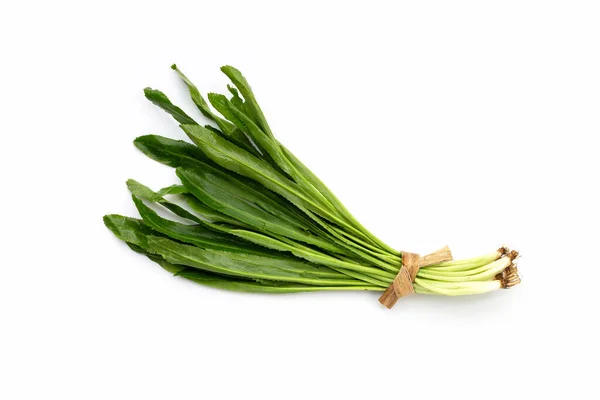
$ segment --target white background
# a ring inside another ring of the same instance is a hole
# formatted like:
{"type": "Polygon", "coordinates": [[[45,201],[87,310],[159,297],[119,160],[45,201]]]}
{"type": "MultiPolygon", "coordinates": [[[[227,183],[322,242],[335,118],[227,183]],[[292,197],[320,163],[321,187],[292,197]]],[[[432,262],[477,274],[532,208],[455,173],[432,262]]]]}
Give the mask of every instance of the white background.
{"type": "Polygon", "coordinates": [[[572,398],[597,398],[599,242],[600,8],[596,1],[533,1],[287,2],[198,0],[150,2],[14,1],[0,5],[0,109],[3,255],[0,265],[0,399],[164,399],[447,398],[470,399],[557,395],[572,398]],[[522,284],[512,290],[465,298],[407,297],[390,312],[381,306],[375,293],[336,293],[271,296],[231,293],[202,287],[171,276],[118,241],[101,223],[104,213],[136,214],[124,183],[130,177],[155,188],[175,183],[174,171],[144,157],[131,143],[135,137],[150,132],[183,139],[176,123],[142,97],[145,85],[161,89],[193,116],[198,115],[170,65],[175,61],[203,92],[223,91],[227,81],[217,68],[228,63],[242,70],[251,83],[276,135],[324,180],[362,222],[385,241],[402,250],[428,252],[448,243],[457,258],[479,255],[506,244],[521,251],[522,284]]]}

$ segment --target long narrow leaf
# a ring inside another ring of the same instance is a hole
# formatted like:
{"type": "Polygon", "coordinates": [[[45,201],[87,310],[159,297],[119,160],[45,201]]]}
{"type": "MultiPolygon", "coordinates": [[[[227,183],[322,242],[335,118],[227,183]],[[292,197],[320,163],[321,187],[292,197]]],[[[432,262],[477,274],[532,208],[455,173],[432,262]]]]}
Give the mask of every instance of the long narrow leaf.
{"type": "Polygon", "coordinates": [[[196,122],[190,117],[180,108],[174,105],[168,98],[165,94],[158,90],[147,88],[143,90],[146,98],[169,114],[181,124],[196,124],[196,122]]]}
{"type": "Polygon", "coordinates": [[[329,242],[322,239],[306,230],[301,221],[296,221],[290,215],[286,214],[285,209],[263,197],[244,189],[239,182],[234,182],[230,179],[212,171],[186,168],[177,168],[177,174],[186,188],[205,204],[214,209],[253,227],[258,230],[274,234],[286,236],[303,242],[315,245],[330,251],[339,251],[337,247],[329,242]]]}
{"type": "Polygon", "coordinates": [[[384,291],[381,287],[358,284],[354,286],[313,286],[299,283],[277,282],[264,280],[260,282],[251,282],[244,280],[231,278],[220,275],[197,270],[187,269],[178,275],[195,282],[207,286],[220,289],[242,292],[263,293],[278,294],[307,292],[330,291],[351,291],[356,290],[379,291],[384,291]]]}
{"type": "Polygon", "coordinates": [[[357,285],[356,281],[349,279],[335,279],[321,276],[317,268],[305,263],[271,263],[268,258],[249,255],[242,257],[234,257],[231,253],[220,251],[203,249],[193,246],[181,244],[165,238],[155,237],[149,237],[148,242],[152,250],[159,254],[167,261],[176,264],[184,265],[211,272],[234,276],[303,283],[318,285],[357,285]]]}
{"type": "Polygon", "coordinates": [[[220,69],[228,77],[241,93],[247,103],[252,111],[253,115],[256,117],[258,124],[269,138],[273,139],[273,135],[264,115],[258,104],[250,86],[239,70],[230,66],[225,66],[220,69]]]}
{"type": "Polygon", "coordinates": [[[188,87],[191,98],[203,115],[216,123],[220,130],[220,133],[234,142],[241,147],[244,148],[252,153],[258,154],[246,136],[234,125],[230,122],[224,119],[219,117],[212,112],[207,102],[202,96],[196,86],[173,64],[171,68],[176,71],[184,82],[188,87]]]}

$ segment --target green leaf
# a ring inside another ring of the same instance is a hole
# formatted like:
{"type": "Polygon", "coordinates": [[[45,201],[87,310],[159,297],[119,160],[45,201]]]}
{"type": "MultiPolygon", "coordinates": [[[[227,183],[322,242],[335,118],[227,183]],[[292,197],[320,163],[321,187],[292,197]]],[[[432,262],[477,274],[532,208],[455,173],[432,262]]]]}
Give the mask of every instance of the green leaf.
{"type": "MultiPolygon", "coordinates": [[[[203,115],[216,123],[221,131],[214,130],[219,134],[230,139],[243,148],[251,152],[256,152],[251,143],[249,143],[248,138],[233,125],[228,121],[215,115],[210,109],[207,103],[200,93],[196,86],[179,70],[174,63],[171,68],[176,71],[188,87],[192,99],[203,115]]],[[[212,127],[206,126],[207,128],[215,130],[212,127]]]]}
{"type": "Polygon", "coordinates": [[[203,285],[215,288],[233,291],[244,292],[279,294],[305,292],[330,291],[340,291],[361,290],[382,291],[386,289],[375,286],[357,284],[356,286],[313,286],[299,283],[277,282],[266,280],[261,280],[258,282],[253,282],[237,278],[228,277],[221,275],[198,270],[186,269],[178,275],[187,279],[203,285]]]}
{"type": "Polygon", "coordinates": [[[222,167],[246,177],[252,179],[286,198],[293,203],[311,207],[311,205],[296,188],[296,184],[284,176],[276,170],[267,162],[258,158],[241,148],[202,127],[194,125],[182,125],[182,128],[190,138],[209,158],[222,167]]]}
{"type": "Polygon", "coordinates": [[[177,72],[180,77],[184,82],[187,86],[191,97],[194,103],[205,117],[215,121],[217,117],[212,113],[207,103],[195,85],[177,68],[176,64],[174,64],[170,67],[177,72]]]}
{"type": "Polygon", "coordinates": [[[163,164],[176,168],[186,163],[205,162],[205,161],[212,162],[197,146],[181,140],[176,140],[156,135],[146,135],[138,137],[134,141],[134,145],[146,155],[150,158],[163,164]]]}
{"type": "MultiPolygon", "coordinates": [[[[387,288],[392,283],[392,279],[390,278],[385,279],[381,277],[374,278],[371,276],[358,272],[338,267],[331,263],[330,262],[329,267],[350,277],[354,278],[363,282],[387,288]]],[[[299,250],[301,250],[313,252],[314,249],[302,246],[298,243],[284,237],[277,237],[278,240],[299,250]]],[[[347,262],[357,264],[364,263],[364,260],[357,260],[356,258],[352,258],[339,254],[335,254],[334,258],[347,262]]],[[[328,257],[331,255],[323,254],[321,254],[328,257]]],[[[397,274],[397,270],[394,275],[397,274]]]]}
{"type": "Polygon", "coordinates": [[[200,215],[204,218],[214,223],[222,223],[243,228],[250,229],[250,226],[239,221],[227,215],[215,210],[203,203],[194,196],[190,194],[191,195],[184,195],[183,198],[186,203],[191,207],[193,211],[200,215]]]}
{"type": "Polygon", "coordinates": [[[151,260],[157,263],[165,270],[173,274],[206,286],[230,290],[248,292],[279,293],[290,293],[308,291],[343,290],[374,290],[383,291],[385,287],[370,286],[358,281],[355,286],[315,286],[286,282],[273,281],[264,279],[236,277],[224,275],[208,272],[194,268],[169,263],[160,256],[148,252],[137,246],[127,243],[135,251],[146,256],[151,260]]]}
{"type": "Polygon", "coordinates": [[[290,260],[288,261],[274,260],[270,258],[249,254],[240,254],[223,251],[204,249],[193,246],[181,244],[165,238],[155,237],[149,237],[148,242],[152,250],[159,254],[166,260],[171,263],[188,266],[215,273],[259,279],[305,283],[317,285],[334,285],[338,286],[357,285],[357,280],[348,279],[342,274],[337,273],[328,268],[316,266],[303,262],[290,260]],[[340,278],[333,278],[328,276],[337,276],[340,278]]]}
{"type": "Polygon", "coordinates": [[[387,279],[391,281],[395,278],[395,274],[375,268],[362,265],[351,262],[344,261],[299,244],[291,244],[259,233],[235,229],[229,231],[235,235],[247,240],[274,250],[287,251],[298,257],[314,263],[320,264],[334,268],[339,268],[362,273],[380,279],[387,279]]]}
{"type": "MultiPolygon", "coordinates": [[[[134,142],[135,146],[150,158],[169,166],[177,168],[183,166],[193,166],[199,169],[215,172],[227,172],[216,164],[203,153],[198,147],[184,141],[171,139],[155,135],[145,135],[137,138],[134,142]]],[[[270,199],[269,204],[275,203],[282,206],[286,206],[288,210],[281,214],[284,218],[290,213],[297,216],[302,213],[284,198],[270,191],[263,186],[250,179],[240,176],[234,178],[243,184],[243,190],[259,193],[263,197],[270,199]]],[[[143,191],[134,193],[139,197],[147,199],[152,201],[153,192],[149,189],[145,187],[146,195],[143,191]]]]}
{"type": "Polygon", "coordinates": [[[212,106],[228,120],[237,128],[241,130],[241,131],[245,131],[244,126],[241,122],[237,120],[235,114],[229,110],[229,102],[225,96],[220,94],[208,93],[208,98],[212,106]]]}
{"type": "Polygon", "coordinates": [[[176,71],[181,78],[188,87],[189,92],[191,97],[193,101],[204,116],[217,123],[220,129],[228,135],[230,135],[234,129],[233,125],[227,121],[215,115],[210,109],[208,104],[203,97],[195,85],[179,70],[175,64],[170,67],[176,71]]]}
{"type": "Polygon", "coordinates": [[[228,84],[227,87],[228,91],[232,94],[232,102],[234,101],[237,103],[242,103],[243,101],[240,97],[237,89],[233,87],[228,84]]]}
{"type": "Polygon", "coordinates": [[[370,232],[361,224],[356,219],[347,209],[343,204],[323,182],[290,151],[286,147],[279,143],[280,148],[287,159],[298,172],[302,176],[317,190],[326,198],[329,203],[333,205],[337,211],[338,214],[343,218],[345,222],[351,225],[364,234],[365,239],[388,252],[394,255],[400,255],[400,253],[387,245],[370,232]]]}
{"type": "Polygon", "coordinates": [[[251,179],[285,198],[302,210],[307,209],[341,227],[364,238],[369,239],[367,235],[345,222],[332,211],[318,204],[305,193],[298,189],[296,183],[288,179],[272,167],[269,163],[256,157],[203,127],[195,125],[182,125],[182,128],[210,159],[224,168],[251,179]]]}
{"type": "Polygon", "coordinates": [[[239,93],[236,88],[227,85],[227,87],[232,96],[229,101],[233,105],[240,110],[250,119],[257,125],[257,120],[252,111],[250,107],[239,95],[239,93]]]}
{"type": "Polygon", "coordinates": [[[161,233],[171,238],[207,249],[225,250],[247,254],[252,254],[270,255],[272,254],[260,248],[249,242],[241,240],[234,236],[211,229],[210,225],[206,223],[191,225],[187,225],[163,218],[146,205],[137,197],[133,196],[133,200],[137,209],[145,224],[156,231],[161,233]]]}
{"type": "Polygon", "coordinates": [[[256,119],[249,107],[239,95],[237,89],[227,84],[227,87],[232,96],[229,101],[233,105],[237,108],[243,111],[245,115],[249,118],[256,124],[256,119]]]}
{"type": "MultiPolygon", "coordinates": [[[[168,166],[176,168],[185,165],[194,165],[203,168],[208,168],[221,170],[225,170],[205,155],[202,150],[193,144],[180,140],[176,140],[156,135],[146,135],[138,137],[134,141],[134,145],[146,155],[152,159],[168,166]]],[[[208,132],[214,132],[209,129],[208,132]]],[[[227,141],[225,138],[221,140],[227,141]]]]}
{"type": "MultiPolygon", "coordinates": [[[[197,166],[197,168],[205,170],[222,172],[224,171],[211,160],[197,147],[184,141],[174,140],[154,135],[148,135],[137,138],[134,142],[137,147],[148,156],[155,160],[172,167],[189,166],[197,166]]],[[[284,198],[270,191],[263,186],[247,178],[240,176],[235,176],[237,180],[243,183],[243,190],[258,193],[263,197],[270,199],[269,204],[275,204],[286,207],[287,211],[280,214],[285,218],[289,214],[295,215],[296,218],[307,217],[303,213],[290,203],[284,198]]],[[[153,195],[148,193],[134,192],[137,196],[151,200],[153,195]]],[[[171,207],[172,211],[185,218],[189,217],[183,216],[171,207]]]]}
{"type": "Polygon", "coordinates": [[[256,124],[257,120],[252,111],[250,107],[239,95],[237,89],[227,84],[227,87],[232,96],[229,101],[233,105],[240,110],[250,119],[256,124]]]}
{"type": "Polygon", "coordinates": [[[114,214],[103,216],[104,225],[119,239],[136,246],[146,251],[149,251],[147,240],[148,235],[155,235],[158,233],[147,226],[146,226],[142,220],[137,219],[114,214]]]}
{"type": "Polygon", "coordinates": [[[231,66],[222,66],[221,71],[228,77],[241,93],[244,98],[246,103],[249,107],[256,119],[257,123],[267,136],[274,140],[273,135],[261,109],[258,104],[250,86],[239,70],[231,66]]]}
{"type": "Polygon", "coordinates": [[[173,274],[176,275],[188,268],[189,267],[175,265],[167,262],[162,257],[152,253],[140,247],[130,243],[126,244],[134,251],[145,256],[158,264],[164,269],[173,274]]]}
{"type": "Polygon", "coordinates": [[[181,124],[195,124],[197,123],[182,110],[171,102],[165,94],[157,90],[149,88],[145,88],[144,93],[146,98],[169,114],[174,118],[181,124]]]}
{"type": "Polygon", "coordinates": [[[294,181],[305,193],[309,194],[316,203],[325,208],[333,212],[337,211],[323,194],[313,186],[309,180],[305,178],[285,156],[278,142],[270,138],[240,109],[229,103],[224,103],[235,117],[235,121],[231,120],[241,129],[248,133],[250,137],[263,153],[267,154],[273,162],[271,164],[279,169],[294,181]]]}
{"type": "Polygon", "coordinates": [[[190,269],[190,268],[183,266],[173,264],[168,262],[161,257],[149,255],[147,255],[148,258],[153,261],[159,265],[164,269],[174,275],[179,275],[190,269]]]}
{"type": "Polygon", "coordinates": [[[196,197],[211,208],[236,219],[261,231],[273,234],[286,236],[296,240],[315,245],[330,251],[337,251],[338,247],[308,232],[310,227],[305,225],[304,221],[296,219],[282,206],[237,180],[215,170],[204,169],[178,168],[177,174],[186,188],[196,197]]]}
{"type": "Polygon", "coordinates": [[[180,217],[184,218],[197,223],[204,223],[201,219],[178,205],[164,199],[161,192],[176,191],[178,192],[184,189],[187,194],[187,189],[181,186],[174,185],[170,187],[162,189],[157,193],[156,193],[147,187],[134,180],[131,179],[127,181],[127,186],[130,192],[135,196],[139,198],[158,203],[180,217]]]}
{"type": "Polygon", "coordinates": [[[164,196],[169,195],[185,194],[190,192],[183,186],[181,185],[172,185],[159,190],[158,192],[154,192],[147,187],[136,181],[131,179],[130,178],[127,182],[128,189],[136,196],[153,202],[160,202],[164,196]]]}
{"type": "Polygon", "coordinates": [[[212,105],[223,115],[237,127],[248,135],[251,139],[261,151],[263,155],[268,155],[268,160],[273,167],[278,168],[289,177],[294,177],[294,171],[279,149],[278,143],[270,138],[241,110],[235,106],[224,96],[219,94],[209,93],[209,99],[212,105]]]}
{"type": "Polygon", "coordinates": [[[160,200],[163,196],[170,195],[176,195],[189,193],[189,192],[184,186],[180,185],[172,185],[167,187],[166,187],[159,190],[156,194],[156,195],[160,200]]]}
{"type": "MultiPolygon", "coordinates": [[[[366,262],[370,264],[377,265],[383,269],[397,274],[401,263],[401,259],[391,264],[379,254],[374,252],[368,248],[365,243],[358,239],[354,238],[352,240],[344,235],[345,232],[339,228],[328,224],[316,215],[312,215],[312,219],[317,222],[333,243],[347,251],[346,254],[352,259],[359,262],[366,262]]],[[[310,211],[306,210],[305,212],[312,214],[310,211]]]]}

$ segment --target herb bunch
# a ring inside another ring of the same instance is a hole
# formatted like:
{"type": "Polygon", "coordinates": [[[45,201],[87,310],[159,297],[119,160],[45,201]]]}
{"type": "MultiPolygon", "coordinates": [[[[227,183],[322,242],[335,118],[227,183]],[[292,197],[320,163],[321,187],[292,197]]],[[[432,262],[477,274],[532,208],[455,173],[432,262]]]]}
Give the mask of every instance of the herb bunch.
{"type": "MultiPolygon", "coordinates": [[[[386,291],[402,266],[402,253],[385,244],[359,223],[327,187],[299,160],[275,138],[247,81],[237,69],[227,66],[220,68],[234,86],[228,86],[229,96],[209,92],[207,102],[196,87],[174,64],[171,68],[176,71],[187,86],[194,103],[211,124],[200,125],[160,91],[148,88],[144,90],[146,98],[171,115],[194,144],[151,134],[134,140],[135,146],[150,158],[174,168],[181,183],[155,191],[133,180],[128,180],[127,185],[141,219],[112,214],[104,217],[104,224],[133,250],[146,256],[171,273],[207,286],[238,291],[276,293],[359,290],[386,291]],[[165,218],[155,211],[158,206],[173,217],[165,218]]],[[[520,281],[514,261],[518,253],[502,248],[479,257],[439,263],[421,268],[413,284],[415,291],[422,294],[459,295],[482,293],[513,286],[520,281]]]]}

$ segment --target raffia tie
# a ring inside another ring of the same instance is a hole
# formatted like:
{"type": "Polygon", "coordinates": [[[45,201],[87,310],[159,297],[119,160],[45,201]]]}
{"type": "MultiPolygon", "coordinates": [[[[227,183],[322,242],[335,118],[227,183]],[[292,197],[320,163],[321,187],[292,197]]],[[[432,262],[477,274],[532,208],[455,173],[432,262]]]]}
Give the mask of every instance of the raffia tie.
{"type": "Polygon", "coordinates": [[[402,265],[397,275],[391,284],[379,299],[379,302],[389,309],[393,307],[400,298],[415,293],[413,283],[420,268],[425,266],[439,263],[445,261],[449,261],[453,259],[451,252],[448,246],[445,247],[425,256],[421,257],[417,253],[402,252],[402,265]]]}

